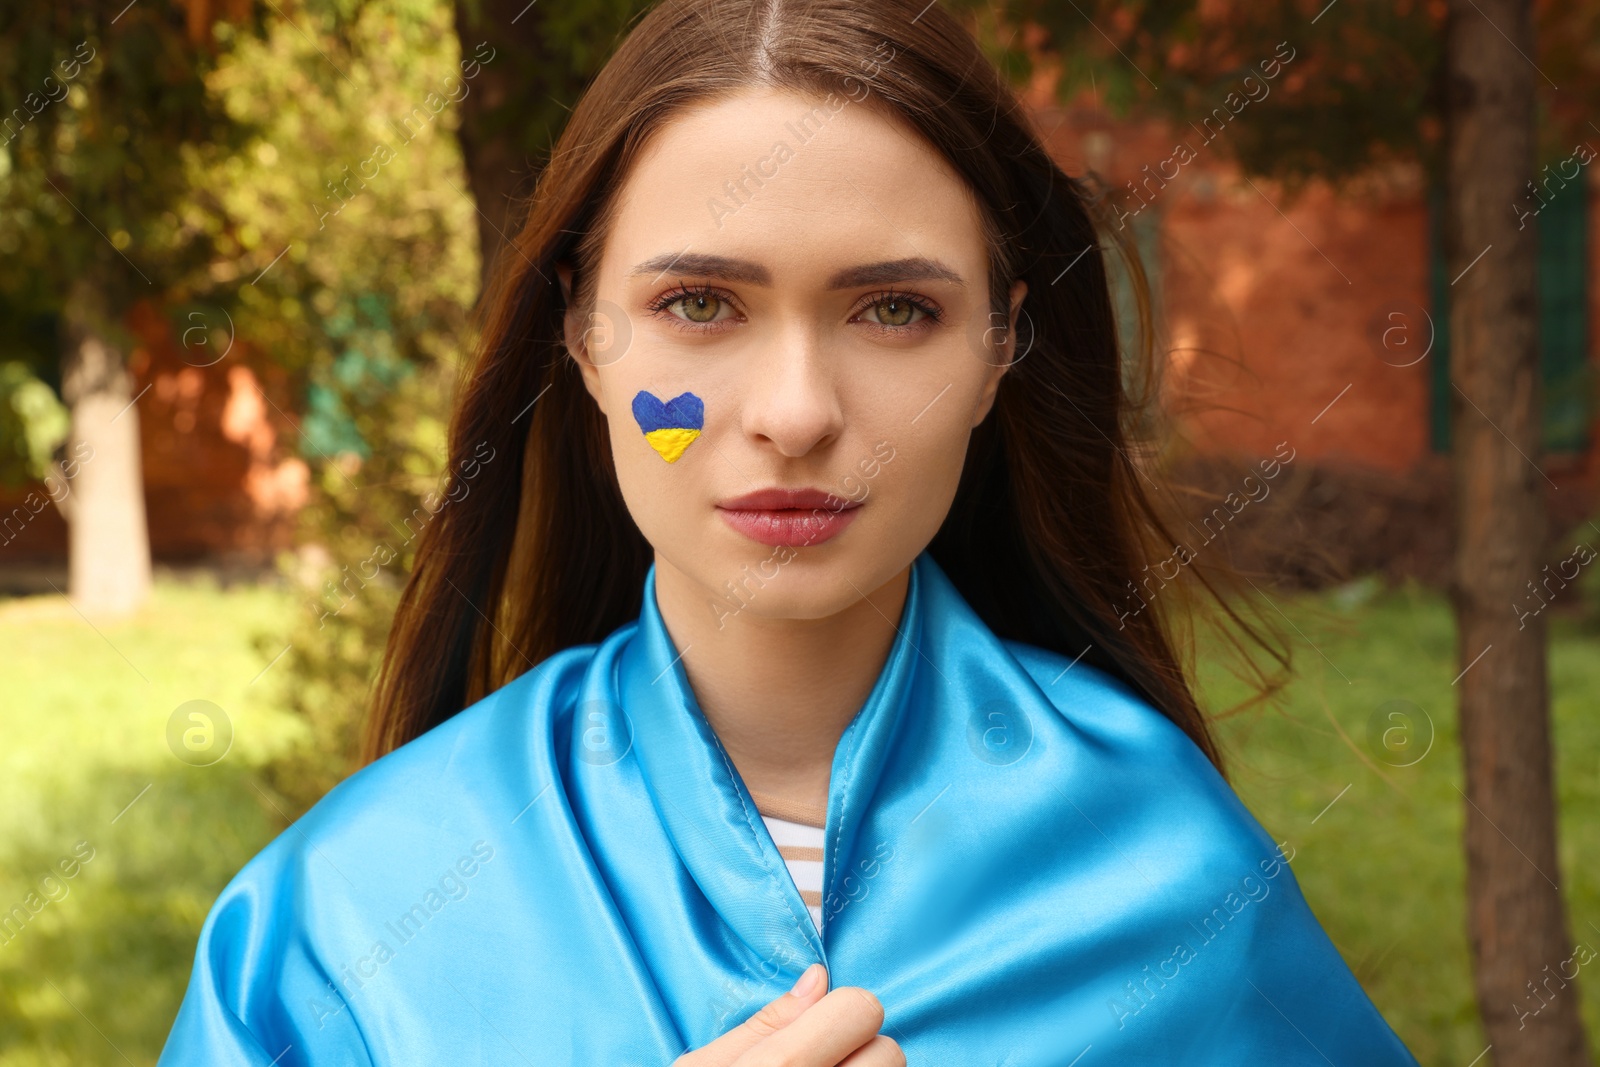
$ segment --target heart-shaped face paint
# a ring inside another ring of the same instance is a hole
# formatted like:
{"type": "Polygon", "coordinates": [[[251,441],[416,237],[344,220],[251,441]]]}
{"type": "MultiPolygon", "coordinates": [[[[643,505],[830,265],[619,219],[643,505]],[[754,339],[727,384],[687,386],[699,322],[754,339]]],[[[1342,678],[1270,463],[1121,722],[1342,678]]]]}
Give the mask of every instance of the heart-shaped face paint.
{"type": "Polygon", "coordinates": [[[648,391],[642,390],[633,398],[632,411],[649,444],[668,463],[676,462],[692,442],[700,435],[704,420],[704,405],[701,399],[688,391],[664,402],[648,391]]]}

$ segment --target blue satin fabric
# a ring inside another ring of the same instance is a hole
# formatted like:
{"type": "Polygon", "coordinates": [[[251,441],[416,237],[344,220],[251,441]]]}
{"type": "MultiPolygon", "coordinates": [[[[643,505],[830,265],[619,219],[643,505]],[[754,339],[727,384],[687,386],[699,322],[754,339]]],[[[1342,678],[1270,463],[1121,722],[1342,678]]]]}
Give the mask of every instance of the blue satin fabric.
{"type": "Polygon", "coordinates": [[[657,607],[652,567],[639,617],[598,644],[566,649],[425,735],[351,777],[253,859],[221,893],[201,931],[191,983],[159,1064],[411,1064],[666,1065],[750,1016],[816,960],[828,963],[833,985],[863,985],[883,1001],[888,1033],[915,1065],[1290,1064],[1382,1067],[1416,1063],[1372,1005],[1312,914],[1277,846],[1184,734],[1122,685],[1083,663],[994,636],[926,552],[915,561],[898,635],[873,692],[836,747],[827,813],[823,935],[820,939],[743,783],[699,709],[657,607]]]}

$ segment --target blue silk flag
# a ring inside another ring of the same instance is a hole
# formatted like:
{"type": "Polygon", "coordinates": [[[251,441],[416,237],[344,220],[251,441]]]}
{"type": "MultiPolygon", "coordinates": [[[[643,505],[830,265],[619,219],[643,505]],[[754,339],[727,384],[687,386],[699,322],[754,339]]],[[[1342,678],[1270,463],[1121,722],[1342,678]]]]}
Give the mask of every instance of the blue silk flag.
{"type": "Polygon", "coordinates": [[[350,777],[245,866],[218,898],[201,931],[191,980],[160,1065],[461,1064],[663,1067],[747,1018],[820,960],[834,985],[865,986],[885,1005],[884,1033],[900,1042],[911,1065],[1300,1065],[1370,1067],[1416,1064],[1365,994],[1309,909],[1282,852],[1178,727],[1117,681],[1081,662],[994,636],[926,552],[915,561],[897,639],[869,698],[840,739],[832,765],[827,816],[821,938],[744,785],[700,710],[656,604],[654,567],[645,581],[642,615],[599,643],[565,649],[448,721],[350,777]]]}

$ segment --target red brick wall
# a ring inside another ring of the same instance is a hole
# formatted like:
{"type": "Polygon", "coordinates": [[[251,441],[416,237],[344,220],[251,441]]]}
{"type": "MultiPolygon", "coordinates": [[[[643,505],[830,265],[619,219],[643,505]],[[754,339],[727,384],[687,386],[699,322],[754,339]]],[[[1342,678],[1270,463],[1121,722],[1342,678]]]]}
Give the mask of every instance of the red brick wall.
{"type": "MultiPolygon", "coordinates": [[[[1293,196],[1271,182],[1245,180],[1217,149],[1191,131],[1170,131],[1158,124],[1118,124],[1094,106],[1062,108],[1050,103],[1042,82],[1029,99],[1053,157],[1072,175],[1091,169],[1107,178],[1116,211],[1158,216],[1161,297],[1158,348],[1165,351],[1164,400],[1177,415],[1178,430],[1200,454],[1263,455],[1287,440],[1308,460],[1367,473],[1385,472],[1399,479],[1440,476],[1441,460],[1430,447],[1430,358],[1405,366],[1431,335],[1427,217],[1421,174],[1400,167],[1338,192],[1317,183],[1293,196]],[[1176,142],[1189,144],[1195,155],[1169,184],[1146,181],[1158,162],[1172,159],[1176,142]],[[1137,182],[1142,198],[1127,188],[1137,182]]],[[[1551,498],[1559,516],[1593,508],[1600,465],[1600,431],[1597,424],[1587,456],[1543,456],[1539,464],[1559,487],[1551,498]]],[[[1600,344],[1600,210],[1591,210],[1591,362],[1600,344]]]]}
{"type": "MultiPolygon", "coordinates": [[[[242,342],[213,366],[194,366],[200,350],[186,350],[166,319],[149,305],[139,305],[127,319],[139,341],[128,356],[139,417],[146,504],[153,556],[170,561],[214,557],[261,563],[292,544],[295,514],[308,497],[308,468],[291,451],[293,430],[272,406],[287,407],[282,394],[267,401],[256,373],[244,364],[245,349],[242,342]]],[[[20,536],[0,546],[0,566],[31,561],[63,561],[66,557],[66,527],[54,505],[48,505],[26,523],[20,536]]],[[[10,514],[33,493],[48,498],[41,484],[0,491],[0,515],[10,514]]],[[[226,328],[218,315],[216,341],[226,342],[226,328]]]]}

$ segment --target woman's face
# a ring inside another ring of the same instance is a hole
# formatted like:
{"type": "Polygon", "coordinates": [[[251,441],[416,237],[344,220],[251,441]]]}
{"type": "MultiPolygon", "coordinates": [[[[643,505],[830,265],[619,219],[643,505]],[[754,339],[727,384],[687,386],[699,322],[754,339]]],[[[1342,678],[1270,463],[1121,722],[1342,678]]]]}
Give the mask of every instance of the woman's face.
{"type": "Polygon", "coordinates": [[[693,587],[720,623],[740,615],[816,619],[842,610],[902,572],[935,535],[953,500],[972,429],[988,414],[1011,347],[1024,282],[1012,286],[1011,320],[990,316],[986,251],[976,202],[946,161],[903,126],[850,97],[816,98],[762,89],[685,112],[658,131],[627,179],[598,268],[593,318],[567,317],[567,343],[606,418],[621,490],[632,517],[655,550],[659,586],[693,587]]]}

